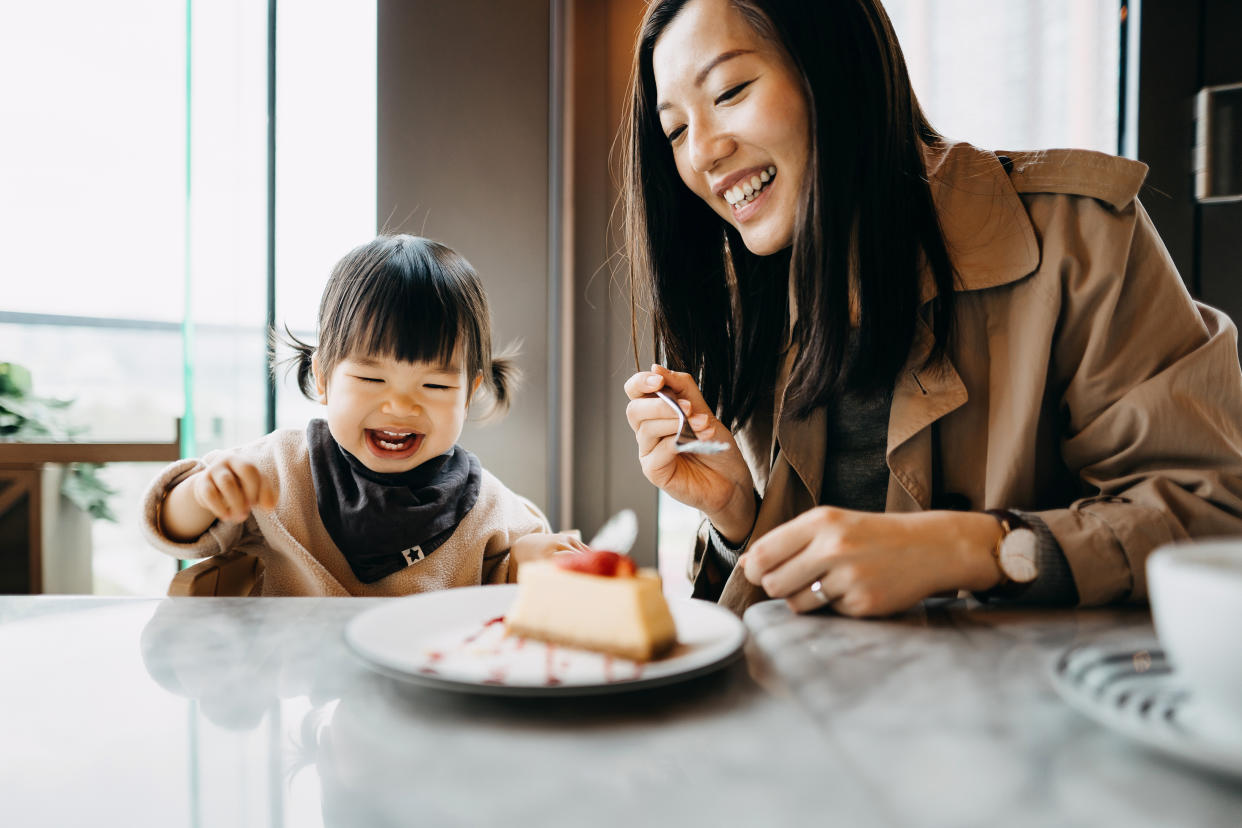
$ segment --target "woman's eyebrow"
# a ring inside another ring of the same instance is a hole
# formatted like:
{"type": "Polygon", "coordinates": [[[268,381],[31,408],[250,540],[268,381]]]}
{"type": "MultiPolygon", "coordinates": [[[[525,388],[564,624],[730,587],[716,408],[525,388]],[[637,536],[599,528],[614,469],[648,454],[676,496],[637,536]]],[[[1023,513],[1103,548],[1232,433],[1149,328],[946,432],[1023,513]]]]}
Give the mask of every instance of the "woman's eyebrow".
{"type": "MultiPolygon", "coordinates": [[[[694,82],[695,87],[701,87],[712,70],[731,59],[747,54],[751,54],[755,50],[745,49],[736,49],[724,52],[718,55],[710,61],[696,74],[694,82]]],[[[663,102],[657,105],[657,112],[661,112],[671,107],[671,103],[663,102]]]]}

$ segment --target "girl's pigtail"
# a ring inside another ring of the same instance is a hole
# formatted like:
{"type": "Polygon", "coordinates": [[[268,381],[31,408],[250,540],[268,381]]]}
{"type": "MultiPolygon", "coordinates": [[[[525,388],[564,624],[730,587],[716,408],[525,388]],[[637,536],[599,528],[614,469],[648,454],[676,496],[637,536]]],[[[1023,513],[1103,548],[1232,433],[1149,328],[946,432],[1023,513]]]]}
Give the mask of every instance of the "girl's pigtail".
{"type": "Polygon", "coordinates": [[[283,335],[273,328],[268,330],[268,352],[270,369],[274,378],[283,366],[286,374],[295,369],[299,389],[311,402],[319,400],[312,367],[312,359],[316,350],[314,346],[304,342],[294,335],[286,323],[283,335]],[[282,346],[292,351],[292,355],[284,359],[279,359],[278,349],[282,346]]]}
{"type": "Polygon", "coordinates": [[[488,384],[493,400],[493,405],[488,414],[502,414],[508,411],[515,393],[521,381],[522,374],[516,363],[516,358],[520,350],[520,342],[514,342],[498,354],[494,355],[491,361],[491,374],[488,384]]]}

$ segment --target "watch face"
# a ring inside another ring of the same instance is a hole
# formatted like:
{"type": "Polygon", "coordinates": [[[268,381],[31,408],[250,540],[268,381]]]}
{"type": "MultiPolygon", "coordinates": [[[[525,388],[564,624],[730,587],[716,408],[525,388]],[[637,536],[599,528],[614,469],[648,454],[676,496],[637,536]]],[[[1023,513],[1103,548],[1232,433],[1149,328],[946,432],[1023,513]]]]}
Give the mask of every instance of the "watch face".
{"type": "Polygon", "coordinates": [[[1018,583],[1028,583],[1034,580],[1038,574],[1037,557],[1038,539],[1034,531],[1026,528],[1017,528],[1007,534],[1001,544],[998,557],[998,564],[1007,577],[1012,581],[1018,583]]]}

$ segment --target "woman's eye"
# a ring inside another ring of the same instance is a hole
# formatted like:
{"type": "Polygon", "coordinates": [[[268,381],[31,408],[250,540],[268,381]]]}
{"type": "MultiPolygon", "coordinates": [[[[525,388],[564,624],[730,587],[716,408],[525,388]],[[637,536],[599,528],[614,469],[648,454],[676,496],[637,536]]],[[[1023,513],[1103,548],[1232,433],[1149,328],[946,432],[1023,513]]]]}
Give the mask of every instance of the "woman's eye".
{"type": "Polygon", "coordinates": [[[678,126],[666,135],[667,140],[671,143],[677,140],[685,131],[685,126],[678,126]]]}
{"type": "Polygon", "coordinates": [[[748,86],[750,85],[751,81],[747,81],[730,88],[715,99],[716,104],[724,103],[732,99],[748,86]]]}

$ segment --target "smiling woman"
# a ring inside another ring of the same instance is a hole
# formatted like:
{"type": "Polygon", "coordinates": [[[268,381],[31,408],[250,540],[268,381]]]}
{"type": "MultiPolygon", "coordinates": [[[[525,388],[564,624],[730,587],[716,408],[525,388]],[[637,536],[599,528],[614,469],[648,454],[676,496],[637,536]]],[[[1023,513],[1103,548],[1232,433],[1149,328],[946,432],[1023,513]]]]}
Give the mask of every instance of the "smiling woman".
{"type": "Polygon", "coordinates": [[[642,471],[653,484],[707,517],[695,551],[695,591],[738,610],[763,597],[785,598],[799,612],[829,606],[854,616],[899,613],[932,594],[973,590],[981,599],[1051,604],[1144,600],[1146,555],[1162,542],[1190,536],[1242,533],[1242,388],[1234,325],[1223,313],[1191,300],[1137,196],[1147,169],[1139,163],[1087,151],[992,152],[947,139],[933,129],[916,99],[892,25],[878,0],[656,0],[649,5],[636,43],[626,136],[626,231],[635,306],[650,306],[658,361],[624,383],[642,471]],[[655,391],[675,395],[698,439],[727,443],[729,450],[703,457],[676,451],[678,425],[655,391]]]}

